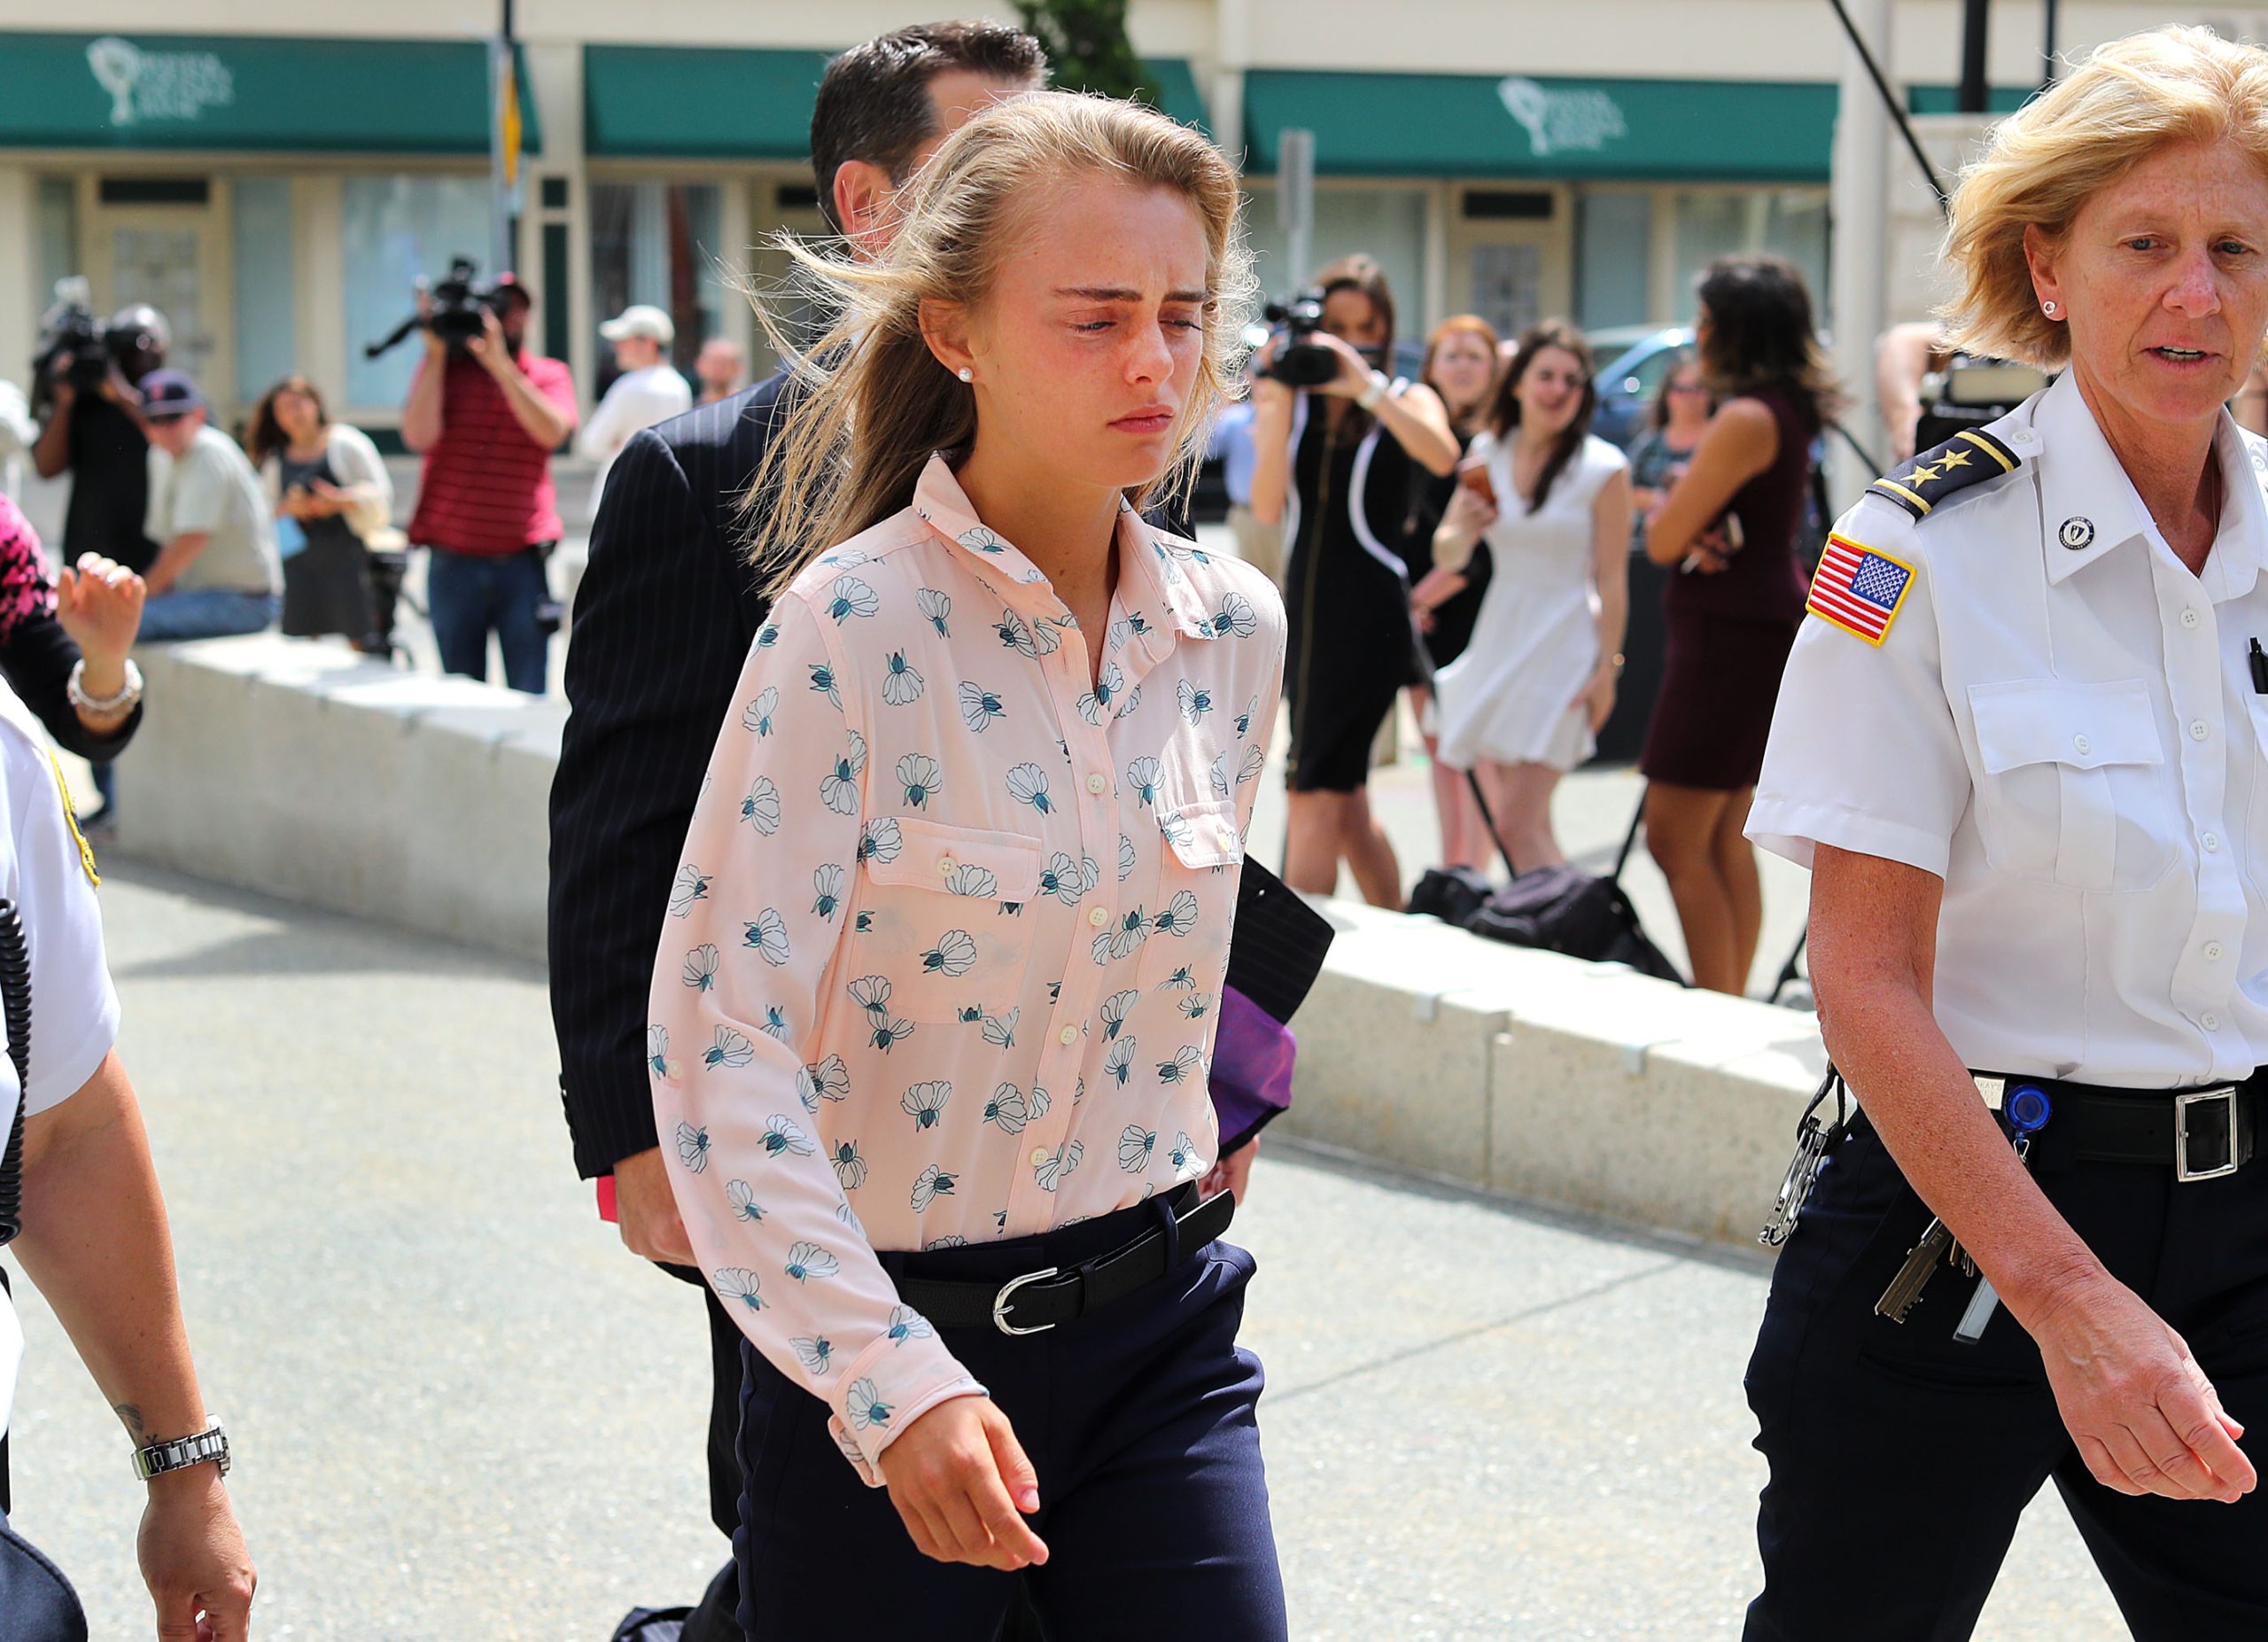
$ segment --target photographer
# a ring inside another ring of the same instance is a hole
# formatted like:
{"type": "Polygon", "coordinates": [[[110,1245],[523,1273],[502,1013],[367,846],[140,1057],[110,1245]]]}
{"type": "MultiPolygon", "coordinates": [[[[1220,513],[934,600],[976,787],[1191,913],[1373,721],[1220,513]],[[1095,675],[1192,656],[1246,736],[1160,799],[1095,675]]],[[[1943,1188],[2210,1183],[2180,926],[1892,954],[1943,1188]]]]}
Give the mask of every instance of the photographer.
{"type": "Polygon", "coordinates": [[[90,552],[145,574],[157,560],[159,545],[145,534],[147,440],[133,413],[141,380],[164,365],[171,337],[163,315],[147,304],[122,308],[105,327],[65,338],[50,346],[42,361],[38,391],[45,413],[33,454],[35,468],[43,479],[72,474],[60,560],[71,564],[90,552]]]}
{"type": "Polygon", "coordinates": [[[549,601],[544,563],[562,533],[548,459],[576,429],[579,412],[566,364],[526,351],[532,298],[508,272],[479,306],[480,331],[456,348],[431,323],[425,329],[425,351],[404,407],[401,432],[405,446],[424,457],[410,541],[431,551],[428,596],[435,639],[447,672],[485,680],[490,633],[497,637],[509,688],[539,696],[547,689],[548,633],[542,609],[549,601]]]}
{"type": "Polygon", "coordinates": [[[1332,894],[1342,858],[1371,905],[1400,907],[1402,878],[1391,844],[1369,808],[1366,790],[1371,745],[1400,689],[1428,677],[1410,606],[1408,572],[1396,552],[1419,468],[1437,477],[1451,473],[1460,454],[1442,402],[1430,386],[1390,379],[1379,367],[1392,357],[1394,302],[1383,273],[1369,257],[1349,256],[1317,275],[1320,314],[1293,312],[1293,327],[1263,347],[1254,390],[1253,513],[1263,523],[1281,525],[1285,543],[1289,642],[1284,684],[1291,717],[1290,810],[1283,878],[1299,891],[1332,894]],[[1335,374],[1297,390],[1278,374],[1307,362],[1318,369],[1334,354],[1335,374]]]}

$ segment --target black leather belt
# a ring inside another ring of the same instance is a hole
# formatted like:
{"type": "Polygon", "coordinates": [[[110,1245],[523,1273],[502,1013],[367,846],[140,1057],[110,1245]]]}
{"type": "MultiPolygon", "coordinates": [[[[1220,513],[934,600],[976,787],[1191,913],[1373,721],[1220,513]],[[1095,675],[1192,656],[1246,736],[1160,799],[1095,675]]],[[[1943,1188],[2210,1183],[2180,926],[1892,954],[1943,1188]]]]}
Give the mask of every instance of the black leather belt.
{"type": "Polygon", "coordinates": [[[2142,1092],[2111,1089],[2050,1078],[1982,1073],[1974,1074],[1981,1093],[1995,1109],[2008,1112],[2027,1086],[2046,1093],[2053,1112],[2040,1138],[2045,1145],[2052,1130],[2058,1149],[2077,1161],[2173,1167],[2178,1180],[2186,1183],[2229,1176],[2254,1159],[2261,1094],[2257,1072],[2245,1080],[2193,1090],[2142,1092]]]}
{"type": "Polygon", "coordinates": [[[1225,1233],[1234,1212],[1234,1197],[1226,1190],[1200,1202],[1193,1187],[1186,1189],[1191,1206],[1175,1215],[1172,1234],[1161,1223],[1120,1246],[1066,1270],[1051,1267],[1019,1275],[1001,1283],[899,1277],[896,1285],[903,1301],[940,1328],[993,1327],[1012,1336],[1044,1332],[1122,1299],[1168,1274],[1180,1261],[1225,1233]]]}

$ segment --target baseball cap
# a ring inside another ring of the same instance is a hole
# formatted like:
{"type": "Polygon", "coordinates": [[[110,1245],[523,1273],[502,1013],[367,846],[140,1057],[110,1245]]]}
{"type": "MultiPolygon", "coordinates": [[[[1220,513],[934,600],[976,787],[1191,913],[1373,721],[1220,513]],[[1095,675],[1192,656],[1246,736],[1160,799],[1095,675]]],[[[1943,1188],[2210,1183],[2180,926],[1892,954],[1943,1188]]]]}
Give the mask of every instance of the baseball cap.
{"type": "Polygon", "coordinates": [[[169,420],[206,407],[206,402],[191,377],[183,371],[162,368],[146,374],[136,385],[142,398],[142,414],[149,420],[169,420]]]}
{"type": "Polygon", "coordinates": [[[674,325],[668,314],[656,306],[640,304],[628,307],[617,317],[602,324],[599,330],[602,337],[610,342],[633,337],[649,338],[666,346],[674,342],[674,325]]]}

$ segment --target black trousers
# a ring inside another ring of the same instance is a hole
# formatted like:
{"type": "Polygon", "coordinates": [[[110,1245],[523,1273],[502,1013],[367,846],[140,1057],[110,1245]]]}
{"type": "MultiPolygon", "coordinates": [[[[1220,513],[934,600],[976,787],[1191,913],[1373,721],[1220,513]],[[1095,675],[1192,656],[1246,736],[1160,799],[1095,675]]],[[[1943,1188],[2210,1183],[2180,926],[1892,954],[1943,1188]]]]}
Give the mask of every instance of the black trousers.
{"type": "MultiPolygon", "coordinates": [[[[1018,1575],[930,1560],[918,1552],[884,1490],[866,1487],[827,1433],[827,1406],[748,1349],[742,1415],[743,1529],[734,1545],[742,1575],[742,1621],[751,1642],[831,1642],[845,1637],[919,1638],[921,1642],[991,1642],[1022,1585],[1045,1637],[1089,1642],[1186,1635],[1216,1642],[1285,1642],[1286,1622],[1254,1417],[1263,1378],[1257,1359],[1235,1343],[1252,1257],[1218,1241],[1190,1252],[1166,1278],[1084,1319],[1043,1334],[1013,1338],[989,1327],[939,1330],[944,1342],[990,1391],[1037,1468],[1042,1506],[1030,1523],[1050,1550],[1049,1562],[1018,1575]]],[[[994,1282],[1051,1265],[1067,1268],[1133,1237],[1163,1204],[1153,1202],[1036,1237],[915,1257],[884,1256],[895,1277],[907,1258],[921,1260],[924,1275],[994,1282]]]]}
{"type": "MultiPolygon", "coordinates": [[[[2120,1495],[2093,1482],[2059,1416],[2037,1346],[2002,1306],[1975,1345],[1951,1338],[1976,1282],[1942,1267],[1902,1326],[1871,1310],[1930,1217],[1876,1136],[1862,1124],[1837,1148],[1777,1266],[1745,1385],[1770,1471],[1758,1520],[1767,1586],[1747,1614],[1748,1642],[1945,1642],[1970,1636],[2027,1502],[2052,1478],[2134,1635],[2147,1642],[2212,1642],[2268,1637],[2268,1492],[2257,1489],[2235,1506],[2120,1495]]],[[[2177,1184],[2171,1167],[2077,1163],[2051,1121],[2033,1149],[2033,1171],[2048,1198],[2106,1265],[2185,1338],[2230,1413],[2256,1434],[2244,1446],[2258,1464],[2268,1423],[2268,1162],[2215,1181],[2177,1184]]]]}

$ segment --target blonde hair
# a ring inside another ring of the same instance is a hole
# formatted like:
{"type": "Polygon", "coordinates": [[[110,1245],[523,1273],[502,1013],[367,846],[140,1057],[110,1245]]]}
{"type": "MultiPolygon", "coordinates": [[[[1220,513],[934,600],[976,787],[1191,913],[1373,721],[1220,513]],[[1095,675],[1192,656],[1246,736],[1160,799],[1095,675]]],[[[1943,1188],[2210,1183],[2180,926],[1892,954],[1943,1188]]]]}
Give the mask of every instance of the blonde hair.
{"type": "Polygon", "coordinates": [[[2056,370],[2070,359],[2068,330],[2042,314],[2023,251],[2024,229],[2036,227],[2052,248],[2060,249],[2085,200],[2155,152],[2171,144],[2233,141],[2268,175],[2268,51],[2225,41],[2205,27],[2171,25],[2107,43],[2070,75],[1997,126],[1984,157],[1965,170],[1954,195],[1944,255],[1961,280],[1959,292],[1941,310],[1953,346],[2056,370]]]}
{"type": "Polygon", "coordinates": [[[928,300],[981,306],[1022,232],[1038,222],[1050,186],[1089,176],[1174,191],[1190,199],[1201,217],[1207,253],[1204,348],[1179,412],[1173,461],[1131,497],[1138,508],[1177,496],[1193,479],[1225,384],[1234,381],[1241,318],[1255,287],[1239,227],[1240,193],[1235,170],[1206,137],[1149,109],[1095,96],[1041,91],[996,104],[952,133],[899,198],[900,219],[888,248],[867,264],[776,239],[839,318],[818,343],[796,351],[762,300],[756,307],[775,346],[796,362],[788,409],[742,503],[765,495],[772,507],[749,552],[775,598],[815,556],[909,506],[919,475],[933,452],[966,452],[976,433],[975,391],[937,362],[921,334],[920,313],[928,300]]]}

